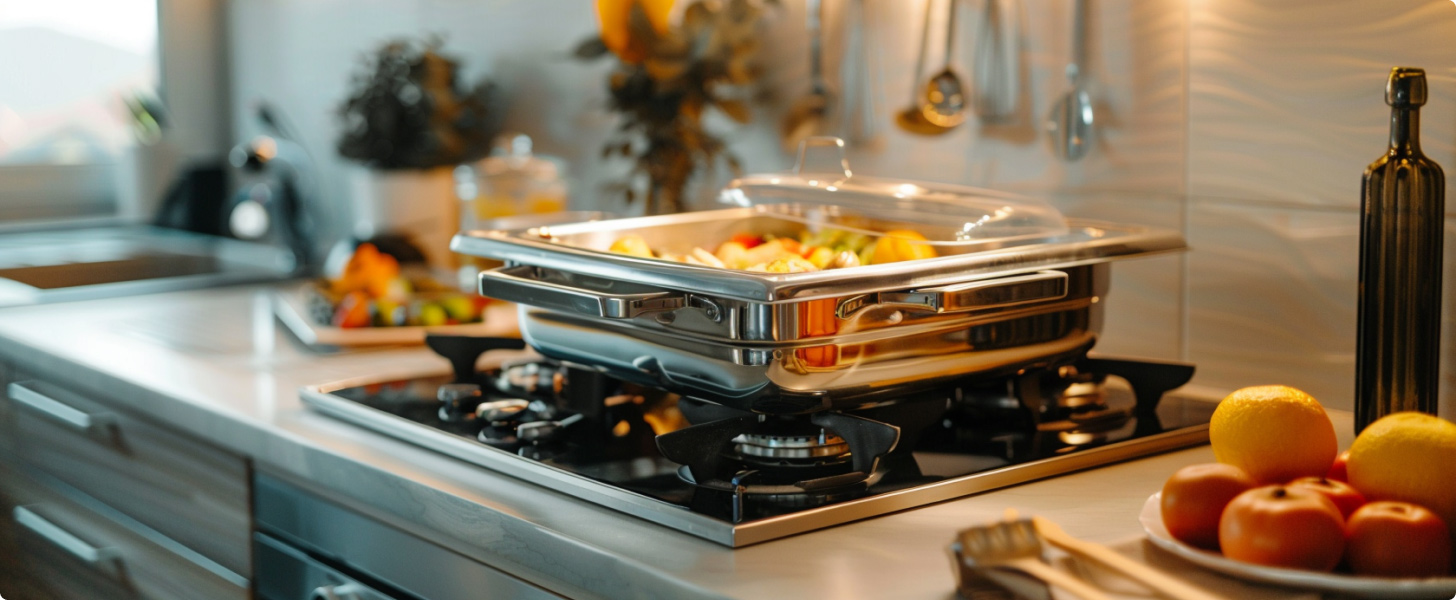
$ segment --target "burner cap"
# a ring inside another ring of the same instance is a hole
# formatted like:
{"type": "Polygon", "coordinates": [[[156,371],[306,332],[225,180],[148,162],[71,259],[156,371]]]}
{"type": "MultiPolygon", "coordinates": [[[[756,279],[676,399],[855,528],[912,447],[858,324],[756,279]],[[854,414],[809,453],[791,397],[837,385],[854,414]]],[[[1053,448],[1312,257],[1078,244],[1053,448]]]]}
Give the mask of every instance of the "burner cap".
{"type": "Polygon", "coordinates": [[[842,438],[819,427],[818,432],[805,435],[788,435],[772,433],[745,433],[733,439],[736,449],[743,455],[763,458],[780,459],[808,459],[841,456],[849,451],[849,444],[842,438]]]}

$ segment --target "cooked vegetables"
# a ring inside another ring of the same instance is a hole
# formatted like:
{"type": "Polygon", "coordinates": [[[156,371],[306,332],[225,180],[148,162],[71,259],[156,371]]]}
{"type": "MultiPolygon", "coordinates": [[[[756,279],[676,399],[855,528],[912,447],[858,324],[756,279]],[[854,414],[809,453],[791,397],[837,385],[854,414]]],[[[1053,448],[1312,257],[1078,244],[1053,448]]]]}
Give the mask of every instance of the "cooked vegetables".
{"type": "Polygon", "coordinates": [[[774,273],[793,273],[833,269],[936,257],[936,252],[923,235],[911,230],[895,230],[873,237],[864,234],[833,229],[826,229],[813,233],[804,232],[799,239],[762,236],[745,233],[736,234],[712,252],[696,246],[686,255],[663,251],[654,252],[641,235],[627,234],[614,241],[608,251],[640,257],[660,259],[718,268],[774,273]]]}

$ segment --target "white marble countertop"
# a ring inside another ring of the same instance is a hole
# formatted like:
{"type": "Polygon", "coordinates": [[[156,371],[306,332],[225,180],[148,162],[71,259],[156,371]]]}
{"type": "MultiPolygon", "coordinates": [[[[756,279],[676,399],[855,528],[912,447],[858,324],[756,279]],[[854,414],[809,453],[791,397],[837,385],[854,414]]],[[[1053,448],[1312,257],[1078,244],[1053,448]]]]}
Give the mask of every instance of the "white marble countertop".
{"type": "MultiPolygon", "coordinates": [[[[1142,533],[1136,517],[1145,500],[1178,466],[1214,460],[1206,445],[927,506],[735,550],[608,510],[304,410],[295,392],[299,387],[357,377],[447,372],[449,364],[420,347],[318,354],[302,348],[280,332],[269,309],[269,287],[237,287],[0,310],[0,353],[24,367],[65,375],[59,383],[115,398],[158,421],[254,459],[256,468],[294,477],[368,513],[564,595],[586,597],[953,598],[954,584],[946,549],[956,529],[999,519],[1007,507],[1052,518],[1073,535],[1105,543],[1124,542],[1142,533]]],[[[1350,431],[1349,414],[1334,413],[1338,432],[1350,431]]]]}

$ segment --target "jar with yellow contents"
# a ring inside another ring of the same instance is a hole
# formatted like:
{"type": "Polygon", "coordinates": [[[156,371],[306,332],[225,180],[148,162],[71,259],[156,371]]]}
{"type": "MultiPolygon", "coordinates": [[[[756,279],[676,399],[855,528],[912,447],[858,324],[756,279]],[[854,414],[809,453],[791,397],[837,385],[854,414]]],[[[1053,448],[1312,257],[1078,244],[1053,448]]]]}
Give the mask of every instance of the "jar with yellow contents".
{"type": "MultiPolygon", "coordinates": [[[[455,174],[456,195],[461,200],[460,225],[462,232],[489,228],[486,224],[494,220],[522,215],[558,213],[567,207],[568,187],[562,176],[558,159],[533,154],[531,137],[518,133],[506,133],[501,136],[490,156],[474,163],[457,167],[455,174]]],[[[463,285],[473,286],[474,275],[481,269],[497,266],[477,257],[462,257],[461,280],[463,285]]]]}

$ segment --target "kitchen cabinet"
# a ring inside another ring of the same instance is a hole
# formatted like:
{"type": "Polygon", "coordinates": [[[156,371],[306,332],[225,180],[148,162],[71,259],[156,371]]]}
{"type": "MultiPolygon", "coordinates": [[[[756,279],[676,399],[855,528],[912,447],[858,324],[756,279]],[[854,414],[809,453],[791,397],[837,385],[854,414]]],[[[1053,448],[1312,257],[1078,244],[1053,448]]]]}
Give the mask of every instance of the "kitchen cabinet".
{"type": "Polygon", "coordinates": [[[248,465],[244,459],[115,407],[102,396],[58,385],[62,377],[24,370],[9,362],[4,369],[4,401],[0,403],[0,425],[6,428],[0,448],[0,496],[6,498],[2,537],[13,545],[5,565],[44,580],[62,598],[246,598],[250,571],[248,465]]]}

